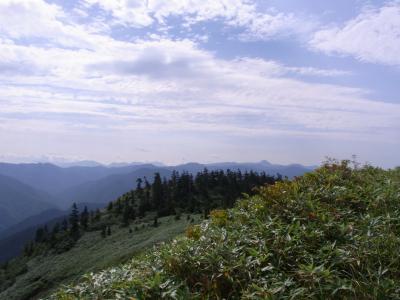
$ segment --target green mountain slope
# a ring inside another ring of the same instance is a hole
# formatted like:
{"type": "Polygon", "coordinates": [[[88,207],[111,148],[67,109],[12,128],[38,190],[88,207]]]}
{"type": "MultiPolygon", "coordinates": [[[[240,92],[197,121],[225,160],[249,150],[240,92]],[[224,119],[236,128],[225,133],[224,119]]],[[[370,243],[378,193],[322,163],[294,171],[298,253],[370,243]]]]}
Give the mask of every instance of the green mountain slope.
{"type": "Polygon", "coordinates": [[[153,227],[151,221],[147,222],[144,221],[139,224],[131,226],[131,230],[115,225],[111,227],[111,235],[104,238],[100,235],[98,231],[86,232],[70,250],[59,254],[55,253],[48,253],[31,258],[23,257],[9,263],[8,269],[12,269],[15,275],[20,275],[15,278],[8,277],[0,271],[0,294],[0,299],[18,300],[29,299],[36,299],[48,293],[51,289],[56,287],[62,283],[66,283],[78,278],[85,273],[100,270],[110,266],[125,262],[133,255],[157,243],[168,240],[183,232],[190,222],[185,219],[175,220],[173,216],[159,219],[159,227],[153,227]],[[11,280],[15,282],[6,282],[11,280]]]}
{"type": "Polygon", "coordinates": [[[68,218],[52,224],[47,224],[37,228],[34,240],[25,245],[22,255],[0,267],[0,299],[35,299],[39,295],[44,295],[58,283],[66,283],[84,273],[125,261],[138,251],[157,242],[172,238],[184,230],[186,224],[197,222],[186,214],[207,216],[212,208],[230,208],[242,193],[254,194],[254,188],[263,184],[272,184],[276,181],[274,177],[268,176],[264,173],[223,171],[203,171],[194,176],[188,173],[173,172],[170,179],[162,179],[160,174],[156,173],[151,183],[146,179],[138,179],[136,189],[122,195],[116,200],[108,204],[106,209],[93,211],[86,208],[80,211],[75,203],[68,218]],[[147,229],[142,235],[142,229],[147,229]]]}
{"type": "Polygon", "coordinates": [[[185,236],[134,258],[130,263],[93,274],[88,274],[75,285],[60,290],[49,299],[239,299],[398,299],[400,294],[400,259],[398,253],[400,246],[400,169],[386,171],[366,166],[360,169],[350,168],[348,162],[327,164],[313,172],[291,181],[279,182],[272,186],[261,188],[258,195],[240,201],[234,209],[213,211],[210,220],[189,228],[185,236]]]}

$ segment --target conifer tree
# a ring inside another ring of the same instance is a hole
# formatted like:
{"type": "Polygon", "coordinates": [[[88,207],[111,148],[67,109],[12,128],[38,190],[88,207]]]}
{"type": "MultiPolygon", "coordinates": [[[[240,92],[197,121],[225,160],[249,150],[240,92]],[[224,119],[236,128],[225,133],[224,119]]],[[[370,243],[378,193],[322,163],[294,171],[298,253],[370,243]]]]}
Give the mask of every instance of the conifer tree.
{"type": "Polygon", "coordinates": [[[80,223],[82,227],[86,230],[88,227],[89,217],[89,213],[87,207],[88,206],[85,206],[83,211],[80,216],[80,223]]]}
{"type": "Polygon", "coordinates": [[[76,203],[73,203],[73,204],[71,212],[69,219],[70,223],[70,236],[75,240],[77,240],[78,239],[80,235],[79,228],[79,212],[76,203]]]}
{"type": "Polygon", "coordinates": [[[152,185],[152,195],[154,206],[157,211],[159,214],[163,211],[164,207],[163,198],[163,189],[161,177],[159,173],[157,172],[154,177],[154,181],[152,185]]]}
{"type": "Polygon", "coordinates": [[[132,207],[134,204],[135,206],[135,195],[134,191],[131,191],[130,195],[130,199],[132,207]]]}
{"type": "Polygon", "coordinates": [[[170,192],[169,184],[166,178],[164,176],[162,184],[163,195],[164,209],[164,210],[162,213],[162,215],[168,215],[172,214],[173,210],[173,209],[170,192]]]}
{"type": "Polygon", "coordinates": [[[144,193],[143,189],[141,185],[142,183],[142,179],[140,178],[137,179],[137,183],[136,192],[139,200],[138,211],[139,217],[144,217],[147,208],[146,207],[146,202],[144,193]]]}
{"type": "Polygon", "coordinates": [[[144,177],[145,183],[145,199],[144,203],[145,207],[145,210],[150,210],[152,208],[151,199],[150,201],[151,190],[151,186],[146,177],[144,177]]]}
{"type": "Polygon", "coordinates": [[[137,178],[136,183],[137,181],[136,192],[139,197],[141,197],[143,193],[143,190],[141,184],[142,184],[142,180],[141,178],[137,178]]]}
{"type": "Polygon", "coordinates": [[[126,204],[123,211],[123,217],[122,226],[127,227],[129,224],[130,219],[131,215],[131,207],[127,204],[126,204]]]}

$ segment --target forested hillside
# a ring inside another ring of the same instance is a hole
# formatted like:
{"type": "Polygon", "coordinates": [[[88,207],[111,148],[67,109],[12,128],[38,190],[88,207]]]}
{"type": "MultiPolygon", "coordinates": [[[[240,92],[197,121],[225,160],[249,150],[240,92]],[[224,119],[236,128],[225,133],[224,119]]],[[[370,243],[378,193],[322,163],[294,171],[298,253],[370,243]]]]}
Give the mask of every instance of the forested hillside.
{"type": "Polygon", "coordinates": [[[231,208],[236,200],[244,194],[254,194],[256,187],[267,184],[274,184],[279,178],[268,176],[264,173],[232,171],[210,171],[206,169],[194,175],[184,172],[173,171],[169,179],[161,177],[160,173],[156,173],[152,179],[138,178],[136,184],[132,183],[132,190],[108,204],[107,209],[92,211],[86,208],[80,210],[75,204],[69,216],[60,222],[38,227],[35,238],[25,246],[23,255],[4,264],[0,269],[0,296],[9,299],[30,299],[46,293],[60,283],[65,283],[91,270],[96,270],[125,261],[134,254],[155,243],[170,239],[183,232],[187,225],[198,223],[200,219],[208,218],[210,210],[217,208],[231,208]]]}
{"type": "MultiPolygon", "coordinates": [[[[163,178],[170,179],[174,170],[183,173],[195,174],[205,169],[210,171],[229,170],[239,171],[243,174],[253,171],[270,174],[281,174],[290,178],[294,175],[300,175],[312,168],[298,165],[280,165],[272,164],[266,161],[255,163],[238,163],[232,162],[208,164],[190,163],[174,166],[157,166],[149,164],[135,164],[106,166],[96,165],[91,167],[81,166],[62,168],[49,164],[12,164],[0,163],[0,173],[8,174],[11,180],[21,180],[21,184],[28,185],[30,190],[34,189],[36,194],[40,194],[42,199],[51,204],[50,209],[43,210],[43,206],[39,205],[35,206],[35,201],[30,201],[24,210],[20,210],[12,217],[8,214],[9,210],[30,199],[32,194],[25,193],[23,198],[20,193],[27,187],[17,189],[20,196],[15,203],[7,204],[7,207],[0,205],[0,227],[4,223],[3,230],[0,229],[0,262],[16,256],[21,252],[23,244],[34,238],[34,233],[37,227],[49,222],[54,223],[62,215],[68,215],[68,211],[75,202],[81,212],[86,204],[90,208],[104,208],[108,202],[116,199],[121,195],[130,191],[136,184],[137,179],[144,180],[144,176],[151,185],[156,172],[163,178]],[[3,248],[2,245],[9,245],[3,248]]],[[[7,201],[6,197],[0,197],[0,202],[7,201]]]]}
{"type": "Polygon", "coordinates": [[[74,285],[61,289],[49,298],[62,300],[71,299],[290,299],[398,299],[400,292],[400,262],[398,252],[400,244],[400,169],[384,170],[368,166],[363,167],[351,166],[348,161],[327,163],[315,171],[290,181],[279,182],[274,185],[260,187],[257,195],[245,197],[232,209],[211,211],[211,219],[188,228],[185,235],[134,258],[127,264],[111,268],[95,274],[88,274],[74,285]]]}
{"type": "Polygon", "coordinates": [[[109,202],[106,211],[109,220],[105,220],[100,210],[89,212],[86,206],[80,213],[75,203],[68,218],[50,228],[46,225],[37,229],[35,240],[25,246],[24,254],[28,256],[43,252],[43,248],[54,250],[58,252],[70,249],[84,232],[96,230],[106,231],[114,223],[119,222],[121,226],[126,227],[135,221],[143,219],[150,213],[154,215],[154,223],[156,224],[159,217],[174,215],[179,219],[181,213],[200,214],[207,218],[211,210],[217,208],[232,208],[237,199],[244,194],[254,193],[254,188],[267,184],[274,184],[276,180],[283,180],[279,177],[268,176],[264,173],[233,171],[209,171],[207,169],[194,175],[186,172],[181,173],[173,171],[170,179],[162,178],[159,172],[155,174],[151,184],[146,177],[137,179],[136,188],[124,194],[116,200],[109,202]]]}

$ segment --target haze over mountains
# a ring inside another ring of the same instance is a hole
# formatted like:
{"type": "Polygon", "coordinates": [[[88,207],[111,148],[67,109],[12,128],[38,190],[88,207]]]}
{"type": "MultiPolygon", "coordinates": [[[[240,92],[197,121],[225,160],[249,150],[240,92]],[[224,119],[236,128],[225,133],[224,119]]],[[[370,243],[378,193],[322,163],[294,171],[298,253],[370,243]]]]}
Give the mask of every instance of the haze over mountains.
{"type": "MultiPolygon", "coordinates": [[[[274,175],[279,174],[290,177],[297,176],[314,168],[300,165],[277,165],[264,161],[253,163],[244,163],[228,162],[208,164],[190,163],[174,166],[166,166],[135,163],[125,164],[119,163],[106,166],[93,162],[77,162],[71,167],[62,167],[47,163],[22,164],[0,163],[0,245],[8,245],[13,248],[12,255],[20,250],[24,243],[32,237],[37,226],[59,219],[68,214],[72,203],[78,203],[82,210],[85,205],[92,209],[105,207],[110,202],[136,186],[136,179],[145,177],[151,182],[155,172],[160,173],[161,177],[169,177],[173,171],[196,173],[206,168],[210,170],[228,169],[245,171],[264,171],[268,174],[274,175]]],[[[0,253],[0,258],[6,254],[0,253]]]]}
{"type": "MultiPolygon", "coordinates": [[[[14,224],[22,219],[51,208],[68,209],[73,202],[80,203],[107,203],[135,186],[137,178],[147,177],[150,182],[155,172],[159,172],[162,177],[168,177],[174,170],[182,172],[196,173],[206,168],[210,170],[225,169],[248,171],[263,171],[272,175],[279,174],[290,177],[303,174],[313,168],[300,165],[277,165],[264,161],[256,163],[244,163],[228,162],[208,164],[190,163],[174,166],[165,166],[135,163],[127,164],[113,164],[106,166],[90,161],[90,167],[85,160],[82,166],[62,167],[47,163],[21,164],[0,163],[0,181],[4,186],[0,192],[3,192],[0,204],[4,205],[7,203],[7,209],[12,211],[12,203],[8,199],[20,199],[29,202],[36,209],[31,212],[27,211],[21,217],[15,216],[15,220],[7,223],[14,224]],[[38,204],[34,206],[32,198],[36,199],[38,204]],[[15,187],[10,190],[11,186],[15,187]]],[[[14,201],[15,205],[19,205],[19,201],[14,201]]],[[[0,213],[5,213],[4,208],[0,213]]]]}
{"type": "Polygon", "coordinates": [[[285,176],[291,177],[299,175],[312,168],[299,165],[288,165],[288,166],[272,164],[266,161],[262,161],[258,163],[242,163],[228,162],[208,164],[190,163],[174,166],[164,166],[149,164],[129,163],[131,164],[113,164],[106,166],[90,162],[91,166],[87,166],[88,162],[83,162],[83,166],[77,165],[70,167],[62,167],[47,163],[21,164],[0,163],[0,174],[14,179],[33,188],[46,193],[53,197],[50,202],[54,205],[63,208],[67,208],[74,202],[107,202],[113,200],[108,197],[98,197],[92,193],[93,187],[107,186],[111,197],[115,197],[132,188],[135,183],[137,177],[147,176],[150,181],[155,172],[159,172],[164,176],[168,176],[173,170],[182,171],[193,173],[200,171],[206,168],[210,170],[221,169],[239,169],[242,171],[250,170],[259,171],[264,171],[270,174],[275,174],[279,173],[285,176]]]}
{"type": "Polygon", "coordinates": [[[77,166],[65,168],[47,163],[25,164],[16,164],[0,163],[0,174],[11,177],[31,186],[44,191],[55,196],[64,190],[83,183],[86,182],[100,179],[113,174],[121,174],[130,172],[145,165],[110,168],[103,166],[77,166]]]}
{"type": "Polygon", "coordinates": [[[44,192],[36,189],[15,179],[6,176],[0,175],[0,231],[28,217],[54,207],[54,200],[51,196],[44,192]]]}

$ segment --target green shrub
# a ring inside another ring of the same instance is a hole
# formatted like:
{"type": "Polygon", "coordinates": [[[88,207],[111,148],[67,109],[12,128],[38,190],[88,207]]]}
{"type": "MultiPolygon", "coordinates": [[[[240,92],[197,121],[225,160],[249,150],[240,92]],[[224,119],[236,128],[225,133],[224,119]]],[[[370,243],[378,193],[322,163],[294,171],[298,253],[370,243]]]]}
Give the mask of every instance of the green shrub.
{"type": "Polygon", "coordinates": [[[66,299],[70,296],[80,299],[136,298],[141,299],[364,299],[400,299],[400,257],[398,253],[400,246],[400,170],[384,170],[368,166],[353,168],[348,161],[336,162],[326,162],[321,168],[291,181],[285,180],[274,185],[260,188],[258,195],[240,200],[234,209],[213,211],[210,220],[206,220],[199,226],[189,227],[186,235],[132,260],[129,264],[88,275],[74,286],[67,287],[54,294],[50,299],[66,299]]]}

